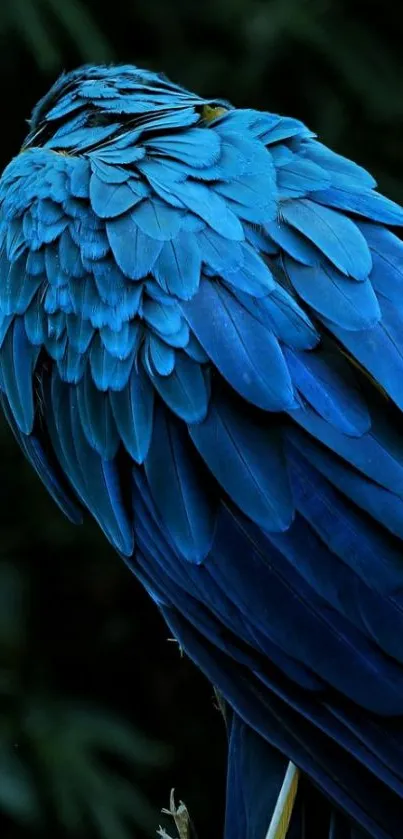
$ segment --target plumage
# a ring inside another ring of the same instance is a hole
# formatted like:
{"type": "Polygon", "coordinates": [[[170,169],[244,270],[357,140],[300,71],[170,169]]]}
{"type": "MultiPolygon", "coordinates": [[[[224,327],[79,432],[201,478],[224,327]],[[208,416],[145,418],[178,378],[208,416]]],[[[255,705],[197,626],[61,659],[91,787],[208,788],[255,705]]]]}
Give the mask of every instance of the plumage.
{"type": "Polygon", "coordinates": [[[347,276],[359,280],[365,280],[369,275],[372,265],[369,249],[366,241],[355,224],[347,217],[325,206],[318,204],[311,199],[304,198],[295,202],[288,201],[283,203],[281,210],[282,216],[287,223],[298,231],[317,247],[337,269],[347,276]]]}
{"type": "Polygon", "coordinates": [[[328,839],[400,839],[403,816],[403,436],[403,246],[395,231],[403,224],[403,210],[377,192],[375,180],[362,167],[323,146],[301,121],[198,97],[154,72],[125,65],[80,68],[61,77],[33,110],[27,139],[0,179],[0,401],[19,446],[61,509],[76,523],[87,508],[157,604],[176,639],[220,691],[227,710],[229,758],[225,839],[283,839],[290,815],[288,839],[309,836],[318,806],[323,808],[328,839]],[[298,790],[283,784],[289,760],[298,768],[298,790]]]}
{"type": "Polygon", "coordinates": [[[225,287],[203,278],[197,295],[190,301],[182,305],[187,320],[207,354],[227,381],[245,398],[256,405],[267,410],[274,410],[294,405],[294,399],[291,379],[278,343],[271,330],[253,318],[247,311],[225,287]]]}

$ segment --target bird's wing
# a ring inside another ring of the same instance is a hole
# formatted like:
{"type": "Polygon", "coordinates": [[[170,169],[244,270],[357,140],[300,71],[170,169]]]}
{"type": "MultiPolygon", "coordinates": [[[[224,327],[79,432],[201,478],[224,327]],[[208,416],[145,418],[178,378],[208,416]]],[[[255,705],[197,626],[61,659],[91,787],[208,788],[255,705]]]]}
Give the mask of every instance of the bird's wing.
{"type": "Polygon", "coordinates": [[[244,721],[307,773],[323,791],[376,839],[397,839],[403,814],[403,436],[401,427],[403,400],[403,245],[388,228],[403,224],[403,211],[374,190],[374,182],[363,169],[327,150],[297,121],[249,111],[232,111],[207,126],[181,122],[178,113],[143,116],[140,128],[122,132],[118,122],[91,130],[71,99],[53,117],[58,127],[42,149],[28,148],[7,169],[0,184],[1,258],[1,387],[6,410],[26,453],[60,504],[71,506],[60,472],[81,505],[87,507],[159,605],[174,633],[244,721]]]}

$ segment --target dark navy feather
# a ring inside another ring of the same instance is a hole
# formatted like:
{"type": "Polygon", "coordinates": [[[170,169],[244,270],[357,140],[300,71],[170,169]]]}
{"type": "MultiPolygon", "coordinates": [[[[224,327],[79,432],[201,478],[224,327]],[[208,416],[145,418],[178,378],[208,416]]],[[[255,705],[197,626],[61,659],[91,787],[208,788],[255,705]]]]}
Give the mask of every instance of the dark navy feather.
{"type": "Polygon", "coordinates": [[[267,530],[283,530],[289,526],[292,515],[292,501],[284,457],[281,448],[281,442],[276,428],[264,429],[238,413],[235,406],[216,398],[212,401],[207,419],[189,429],[192,439],[201,455],[220,484],[236,503],[243,512],[267,530]]]}

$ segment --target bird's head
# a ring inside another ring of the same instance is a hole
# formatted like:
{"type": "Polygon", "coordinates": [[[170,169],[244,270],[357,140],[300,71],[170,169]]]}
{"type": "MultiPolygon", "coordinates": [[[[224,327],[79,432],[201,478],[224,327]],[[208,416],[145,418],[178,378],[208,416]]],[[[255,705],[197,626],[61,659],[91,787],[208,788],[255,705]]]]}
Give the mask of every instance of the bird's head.
{"type": "Polygon", "coordinates": [[[49,91],[36,105],[29,120],[30,130],[24,144],[24,148],[47,145],[56,138],[56,142],[60,138],[60,148],[69,148],[69,136],[83,129],[92,129],[95,142],[108,136],[108,127],[123,124],[143,131],[158,129],[158,121],[164,124],[164,128],[178,128],[191,126],[201,122],[211,122],[231,108],[228,102],[203,99],[171,81],[163,74],[129,65],[97,66],[86,65],[68,73],[62,74],[49,91]]]}

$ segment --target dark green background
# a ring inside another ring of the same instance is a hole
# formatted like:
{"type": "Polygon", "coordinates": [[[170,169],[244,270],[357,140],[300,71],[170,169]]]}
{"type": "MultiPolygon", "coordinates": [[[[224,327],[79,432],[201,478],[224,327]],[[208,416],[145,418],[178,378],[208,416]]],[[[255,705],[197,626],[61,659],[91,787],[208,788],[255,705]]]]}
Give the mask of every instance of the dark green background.
{"type": "MultiPolygon", "coordinates": [[[[0,835],[6,839],[79,837],[117,839],[153,836],[172,785],[189,806],[201,839],[218,839],[222,830],[225,736],[210,688],[172,642],[153,605],[90,522],[80,529],[66,523],[22,458],[7,429],[0,428],[0,835]]],[[[403,97],[401,48],[403,28],[396,1],[346,0],[116,0],[103,4],[94,0],[0,0],[0,35],[1,167],[19,150],[31,107],[60,72],[85,61],[118,60],[161,69],[176,80],[208,96],[229,98],[233,103],[286,113],[304,120],[326,142],[371,169],[385,192],[399,201],[403,198],[403,97]]]]}

